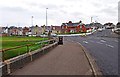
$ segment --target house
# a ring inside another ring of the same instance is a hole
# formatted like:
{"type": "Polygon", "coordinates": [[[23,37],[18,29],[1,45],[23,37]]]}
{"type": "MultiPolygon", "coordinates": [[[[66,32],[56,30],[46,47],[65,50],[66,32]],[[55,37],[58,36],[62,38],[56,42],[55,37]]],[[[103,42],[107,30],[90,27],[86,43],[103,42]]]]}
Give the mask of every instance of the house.
{"type": "Polygon", "coordinates": [[[23,30],[23,35],[28,35],[29,33],[29,28],[28,27],[24,27],[23,30]]]}
{"type": "Polygon", "coordinates": [[[28,29],[30,29],[29,34],[29,35],[34,36],[35,35],[36,36],[40,36],[38,35],[42,34],[42,28],[37,25],[35,26],[33,26],[28,29]]]}
{"type": "Polygon", "coordinates": [[[61,28],[62,33],[73,33],[86,32],[86,29],[85,24],[82,23],[82,21],[76,23],[72,23],[72,21],[67,22],[69,23],[62,23],[61,28]]]}
{"type": "Polygon", "coordinates": [[[12,26],[8,28],[8,34],[11,35],[18,35],[19,31],[19,29],[17,27],[13,26],[12,26]]]}
{"type": "Polygon", "coordinates": [[[109,23],[105,23],[104,25],[107,29],[111,29],[115,27],[116,26],[112,23],[108,22],[109,23]]]}
{"type": "Polygon", "coordinates": [[[23,32],[22,34],[23,30],[22,27],[18,27],[18,35],[23,35],[23,32]]]}
{"type": "Polygon", "coordinates": [[[41,25],[42,30],[42,34],[46,33],[47,35],[49,32],[50,30],[51,32],[52,28],[51,26],[47,26],[43,25],[42,27],[41,25]]]}
{"type": "Polygon", "coordinates": [[[0,27],[0,31],[1,35],[3,33],[8,33],[8,27],[0,27]]]}
{"type": "Polygon", "coordinates": [[[54,34],[61,33],[61,26],[51,26],[52,30],[53,35],[54,34]]]}
{"type": "Polygon", "coordinates": [[[0,27],[0,36],[8,36],[8,27],[0,27]]]}
{"type": "Polygon", "coordinates": [[[1,36],[5,36],[14,35],[18,35],[19,31],[19,29],[17,27],[13,26],[9,27],[10,28],[6,27],[1,27],[1,28],[0,32],[1,36]]]}

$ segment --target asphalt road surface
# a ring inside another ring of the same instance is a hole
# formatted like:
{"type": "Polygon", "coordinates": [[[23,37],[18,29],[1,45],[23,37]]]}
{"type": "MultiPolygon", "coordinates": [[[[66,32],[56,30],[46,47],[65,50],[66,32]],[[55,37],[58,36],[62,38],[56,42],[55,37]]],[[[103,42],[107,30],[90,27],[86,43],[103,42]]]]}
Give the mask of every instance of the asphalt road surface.
{"type": "Polygon", "coordinates": [[[96,62],[103,73],[105,75],[118,75],[118,43],[120,40],[120,39],[116,38],[119,36],[116,34],[115,34],[110,30],[105,30],[101,32],[97,31],[94,34],[86,36],[86,37],[77,36],[69,37],[64,37],[71,40],[72,40],[72,41],[81,43],[88,51],[91,55],[95,58],[96,62]]]}

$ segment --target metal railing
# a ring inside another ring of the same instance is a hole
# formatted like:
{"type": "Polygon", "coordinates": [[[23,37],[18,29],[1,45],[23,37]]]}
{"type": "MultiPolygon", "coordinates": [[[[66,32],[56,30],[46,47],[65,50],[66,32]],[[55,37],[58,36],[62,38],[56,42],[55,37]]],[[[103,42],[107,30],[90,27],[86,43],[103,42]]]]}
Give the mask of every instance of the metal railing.
{"type": "Polygon", "coordinates": [[[55,42],[55,39],[51,39],[51,40],[42,41],[33,43],[34,44],[29,44],[18,46],[17,46],[10,48],[2,49],[1,48],[0,53],[2,53],[2,57],[1,58],[3,59],[1,59],[3,62],[8,59],[18,56],[23,54],[28,53],[35,50],[43,47],[49,44],[51,44],[55,42]]]}

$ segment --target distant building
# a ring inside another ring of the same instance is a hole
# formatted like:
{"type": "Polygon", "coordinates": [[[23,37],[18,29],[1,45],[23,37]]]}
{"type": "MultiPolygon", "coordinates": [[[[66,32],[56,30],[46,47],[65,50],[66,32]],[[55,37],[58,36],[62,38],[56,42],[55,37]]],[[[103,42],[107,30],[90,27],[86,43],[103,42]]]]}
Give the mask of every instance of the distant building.
{"type": "Polygon", "coordinates": [[[22,27],[18,27],[18,35],[23,35],[23,32],[22,34],[23,30],[22,27]]]}
{"type": "Polygon", "coordinates": [[[51,26],[52,30],[53,35],[54,34],[61,33],[61,26],[51,26]]]}
{"type": "Polygon", "coordinates": [[[28,27],[24,27],[23,30],[23,35],[26,35],[24,36],[29,35],[29,28],[28,27]]]}
{"type": "Polygon", "coordinates": [[[8,27],[0,27],[0,36],[8,36],[8,27]]]}
{"type": "Polygon", "coordinates": [[[118,22],[120,22],[120,0],[118,3],[118,22]]]}
{"type": "Polygon", "coordinates": [[[20,30],[18,30],[20,29],[14,26],[12,26],[8,28],[8,34],[11,35],[19,35],[20,30]]]}
{"type": "Polygon", "coordinates": [[[39,36],[41,33],[42,35],[42,28],[37,25],[35,26],[33,26],[28,29],[30,29],[29,33],[30,35],[34,35],[39,36]]]}
{"type": "Polygon", "coordinates": [[[42,27],[41,25],[42,31],[42,35],[44,33],[48,34],[49,30],[50,32],[52,28],[50,27],[52,26],[47,26],[43,25],[42,27]]]}
{"type": "Polygon", "coordinates": [[[97,23],[90,23],[91,28],[92,27],[99,28],[103,28],[105,26],[100,23],[96,22],[97,23]]]}
{"type": "Polygon", "coordinates": [[[1,31],[0,29],[0,33],[6,33],[7,35],[8,31],[8,27],[0,27],[1,31]]]}
{"type": "Polygon", "coordinates": [[[112,23],[109,22],[104,24],[105,28],[111,29],[115,27],[116,26],[112,23]]]}
{"type": "Polygon", "coordinates": [[[72,23],[72,21],[67,22],[69,23],[62,23],[61,28],[62,33],[71,33],[82,32],[86,32],[85,23],[84,25],[81,21],[76,23],[72,23]]]}

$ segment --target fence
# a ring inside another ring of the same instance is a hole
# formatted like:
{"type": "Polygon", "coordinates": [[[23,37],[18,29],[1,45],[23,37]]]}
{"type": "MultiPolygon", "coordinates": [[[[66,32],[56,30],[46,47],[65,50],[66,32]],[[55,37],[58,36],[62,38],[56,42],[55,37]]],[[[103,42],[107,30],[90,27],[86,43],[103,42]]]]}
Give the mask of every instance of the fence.
{"type": "Polygon", "coordinates": [[[28,44],[14,47],[0,50],[0,51],[2,54],[2,59],[3,63],[5,59],[6,60],[17,56],[27,53],[28,53],[35,50],[43,47],[49,44],[51,44],[55,42],[55,40],[53,39],[50,40],[42,41],[31,44],[28,44]]]}
{"type": "MultiPolygon", "coordinates": [[[[25,66],[26,64],[31,62],[39,58],[43,55],[47,53],[57,46],[58,44],[58,42],[54,40],[50,40],[46,41],[39,42],[35,43],[38,44],[47,42],[47,46],[46,47],[44,43],[44,47],[38,49],[31,52],[30,53],[30,48],[27,49],[29,49],[29,53],[26,53],[13,58],[6,60],[3,62],[2,63],[1,67],[0,65],[0,70],[1,74],[3,77],[7,75],[9,76],[9,74],[17,70],[18,69],[19,69],[25,66]]],[[[28,47],[26,46],[25,46],[26,48],[28,47]]],[[[4,52],[6,52],[5,50],[4,52]]],[[[29,45],[28,46],[29,48],[29,45]]]]}

